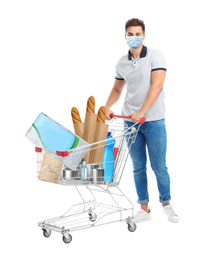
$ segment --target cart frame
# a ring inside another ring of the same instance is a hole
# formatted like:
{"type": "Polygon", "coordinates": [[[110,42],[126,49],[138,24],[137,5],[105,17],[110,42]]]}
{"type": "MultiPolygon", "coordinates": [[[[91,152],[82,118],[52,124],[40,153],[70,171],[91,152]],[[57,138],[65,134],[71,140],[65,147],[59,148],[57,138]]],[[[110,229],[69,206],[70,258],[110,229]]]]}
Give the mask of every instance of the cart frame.
{"type": "MultiPolygon", "coordinates": [[[[130,200],[118,186],[121,180],[122,176],[127,160],[131,146],[135,141],[135,139],[141,125],[146,120],[143,117],[140,121],[129,128],[123,124],[119,124],[116,120],[116,127],[120,128],[121,134],[114,138],[121,138],[122,140],[120,153],[115,160],[114,169],[115,167],[113,181],[107,182],[93,183],[93,181],[84,182],[83,180],[66,182],[63,178],[58,181],[58,184],[74,186],[81,200],[81,202],[71,206],[63,215],[43,221],[39,222],[38,226],[42,228],[44,237],[48,237],[51,235],[51,231],[55,231],[60,233],[64,236],[62,238],[65,243],[70,243],[72,240],[72,236],[68,233],[78,230],[99,226],[112,223],[125,221],[128,226],[128,230],[133,233],[136,229],[136,225],[133,221],[134,211],[134,206],[130,200]],[[106,200],[107,196],[111,202],[107,204],[97,201],[97,193],[104,195],[103,196],[106,200]],[[88,200],[85,200],[80,186],[85,186],[92,199],[88,200]],[[131,134],[129,138],[130,142],[124,141],[127,134],[131,134]],[[119,197],[124,202],[128,204],[124,206],[119,200],[119,197]],[[136,130],[135,125],[139,125],[136,130]],[[111,221],[111,216],[115,217],[111,221]],[[109,218],[110,216],[110,220],[105,220],[109,218]]],[[[36,148],[38,156],[39,171],[40,169],[40,154],[42,157],[42,149],[36,148]]],[[[116,128],[111,124],[116,117],[122,117],[113,115],[110,124],[110,131],[116,128]]],[[[93,145],[103,144],[103,141],[90,144],[93,145]]],[[[130,118],[129,116],[124,118],[130,118]]]]}

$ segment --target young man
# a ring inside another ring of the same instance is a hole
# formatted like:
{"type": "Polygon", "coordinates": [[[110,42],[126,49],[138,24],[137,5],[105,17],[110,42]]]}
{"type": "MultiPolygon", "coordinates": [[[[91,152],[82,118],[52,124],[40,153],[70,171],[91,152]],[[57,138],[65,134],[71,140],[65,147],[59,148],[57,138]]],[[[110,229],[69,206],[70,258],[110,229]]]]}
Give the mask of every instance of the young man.
{"type": "Polygon", "coordinates": [[[151,219],[151,213],[148,206],[149,199],[147,187],[147,176],[146,161],[147,163],[146,146],[147,146],[152,169],[156,176],[159,193],[159,199],[162,204],[164,213],[167,215],[169,221],[177,223],[179,219],[169,202],[171,198],[170,193],[170,180],[166,165],[166,139],[165,112],[163,86],[166,74],[166,64],[163,56],[161,52],[142,45],[145,38],[145,26],[143,21],[138,19],[131,19],[126,22],[125,29],[125,38],[130,48],[128,54],[123,56],[118,62],[116,66],[116,72],[114,85],[105,106],[106,108],[106,119],[110,121],[110,116],[113,112],[109,108],[118,100],[126,84],[127,91],[122,111],[122,115],[131,116],[131,120],[124,121],[128,127],[139,121],[142,117],[146,116],[146,122],[140,128],[134,144],[131,146],[130,154],[133,164],[133,170],[135,185],[138,196],[138,203],[141,204],[141,209],[136,214],[133,219],[135,223],[151,219]]]}

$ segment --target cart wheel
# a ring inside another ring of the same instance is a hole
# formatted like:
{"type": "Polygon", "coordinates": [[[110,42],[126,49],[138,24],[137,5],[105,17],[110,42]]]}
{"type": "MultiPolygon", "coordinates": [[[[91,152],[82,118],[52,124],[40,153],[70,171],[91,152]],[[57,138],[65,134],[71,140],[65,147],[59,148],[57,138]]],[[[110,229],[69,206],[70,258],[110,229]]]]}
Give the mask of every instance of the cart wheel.
{"type": "Polygon", "coordinates": [[[64,242],[68,244],[69,243],[72,241],[72,237],[69,233],[65,233],[62,238],[64,242]]]}
{"type": "Polygon", "coordinates": [[[45,237],[47,238],[50,237],[51,233],[51,230],[42,229],[43,231],[44,238],[45,237]]]}
{"type": "Polygon", "coordinates": [[[128,229],[130,232],[134,232],[136,229],[136,224],[134,223],[130,223],[132,224],[128,224],[128,229]]]}
{"type": "Polygon", "coordinates": [[[93,213],[89,213],[89,219],[91,222],[95,222],[97,218],[97,215],[96,214],[92,212],[93,213]]]}
{"type": "Polygon", "coordinates": [[[95,222],[97,218],[98,217],[94,217],[90,216],[89,218],[91,222],[95,222]]]}

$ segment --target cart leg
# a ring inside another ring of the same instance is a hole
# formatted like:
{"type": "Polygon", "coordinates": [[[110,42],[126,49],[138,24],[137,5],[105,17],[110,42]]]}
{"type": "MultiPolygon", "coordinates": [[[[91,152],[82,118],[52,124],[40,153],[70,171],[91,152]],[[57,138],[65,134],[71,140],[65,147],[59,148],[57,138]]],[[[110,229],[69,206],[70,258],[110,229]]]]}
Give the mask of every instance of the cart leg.
{"type": "Polygon", "coordinates": [[[132,206],[132,219],[134,216],[134,205],[132,203],[127,197],[121,190],[121,189],[118,188],[120,187],[116,186],[117,188],[126,199],[132,206]]]}
{"type": "Polygon", "coordinates": [[[86,205],[92,205],[90,204],[94,203],[94,209],[95,207],[95,203],[96,199],[94,195],[91,191],[87,185],[86,187],[90,192],[94,199],[95,200],[89,201],[85,201],[80,191],[77,186],[75,186],[77,190],[77,191],[79,194],[83,202],[84,206],[83,212],[87,211],[86,210],[86,205]]]}
{"type": "Polygon", "coordinates": [[[85,187],[89,190],[89,191],[93,197],[95,199],[91,202],[94,202],[94,208],[92,209],[95,209],[95,206],[96,198],[94,194],[88,186],[85,187]]]}
{"type": "Polygon", "coordinates": [[[109,186],[107,190],[107,191],[110,196],[120,210],[120,220],[122,220],[122,212],[121,208],[116,201],[112,194],[109,190],[109,186]]]}
{"type": "Polygon", "coordinates": [[[76,189],[84,203],[84,212],[85,210],[85,205],[86,203],[82,195],[77,186],[75,186],[76,189]]]}

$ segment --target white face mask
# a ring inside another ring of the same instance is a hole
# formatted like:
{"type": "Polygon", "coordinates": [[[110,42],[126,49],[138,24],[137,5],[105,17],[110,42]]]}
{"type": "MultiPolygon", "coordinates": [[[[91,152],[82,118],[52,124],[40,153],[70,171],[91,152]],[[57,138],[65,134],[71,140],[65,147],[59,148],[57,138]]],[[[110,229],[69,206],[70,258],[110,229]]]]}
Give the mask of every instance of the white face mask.
{"type": "Polygon", "coordinates": [[[127,41],[127,45],[128,44],[130,48],[135,49],[139,48],[142,44],[143,40],[143,37],[141,36],[128,36],[126,37],[127,41]]]}

